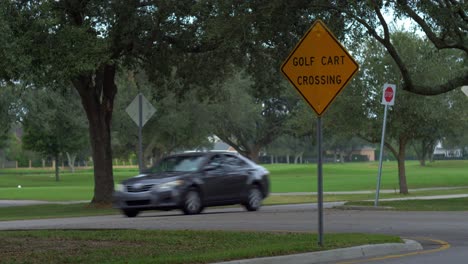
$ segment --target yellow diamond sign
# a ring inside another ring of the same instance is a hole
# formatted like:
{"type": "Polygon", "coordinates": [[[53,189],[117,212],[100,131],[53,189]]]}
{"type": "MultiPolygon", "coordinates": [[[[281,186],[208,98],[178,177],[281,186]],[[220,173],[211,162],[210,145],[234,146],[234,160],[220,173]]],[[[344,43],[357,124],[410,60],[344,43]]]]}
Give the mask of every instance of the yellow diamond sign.
{"type": "Polygon", "coordinates": [[[358,71],[358,65],[346,50],[325,25],[322,21],[317,20],[303,37],[281,67],[282,72],[290,82],[299,92],[320,117],[331,103],[352,78],[354,74],[358,71]]]}

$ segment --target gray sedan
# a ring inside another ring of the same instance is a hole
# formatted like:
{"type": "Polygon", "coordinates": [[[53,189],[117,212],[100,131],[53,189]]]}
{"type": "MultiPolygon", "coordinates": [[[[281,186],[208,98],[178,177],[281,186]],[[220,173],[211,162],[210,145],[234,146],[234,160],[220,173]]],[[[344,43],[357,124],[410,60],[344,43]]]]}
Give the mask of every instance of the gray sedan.
{"type": "Polygon", "coordinates": [[[168,156],[162,159],[153,166],[139,175],[126,180],[117,185],[114,195],[114,207],[119,208],[127,217],[134,217],[144,210],[163,210],[180,209],[186,214],[199,214],[204,207],[224,205],[241,204],[249,211],[255,211],[259,209],[263,199],[269,195],[269,172],[263,167],[236,153],[226,152],[193,152],[168,156]]]}

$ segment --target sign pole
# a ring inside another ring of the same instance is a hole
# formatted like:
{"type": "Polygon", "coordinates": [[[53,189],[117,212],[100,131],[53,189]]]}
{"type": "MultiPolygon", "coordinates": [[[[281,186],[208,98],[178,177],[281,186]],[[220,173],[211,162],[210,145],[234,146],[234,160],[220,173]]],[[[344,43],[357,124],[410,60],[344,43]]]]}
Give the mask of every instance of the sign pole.
{"type": "Polygon", "coordinates": [[[382,166],[383,158],[383,153],[385,137],[386,123],[387,112],[388,104],[386,104],[384,109],[384,116],[382,133],[380,150],[379,161],[379,165],[377,181],[376,195],[374,205],[376,208],[378,205],[379,196],[381,181],[382,166]]]}
{"type": "Polygon", "coordinates": [[[317,121],[317,129],[318,159],[317,168],[318,178],[317,176],[318,182],[318,227],[319,233],[318,244],[323,247],[323,184],[322,155],[323,151],[322,150],[322,121],[320,116],[318,116],[317,121]]]}
{"type": "Polygon", "coordinates": [[[390,84],[386,83],[383,87],[382,100],[382,104],[385,105],[384,111],[384,115],[382,133],[380,150],[379,165],[377,180],[376,195],[374,205],[376,208],[378,205],[379,195],[380,191],[381,179],[382,167],[385,136],[386,125],[387,111],[389,105],[394,105],[396,90],[396,85],[394,84],[390,84]]]}
{"type": "Polygon", "coordinates": [[[138,94],[138,98],[139,104],[138,102],[139,114],[138,131],[139,151],[139,172],[141,173],[143,169],[142,146],[142,136],[143,116],[143,106],[142,97],[143,97],[141,93],[138,94]]]}
{"type": "Polygon", "coordinates": [[[138,127],[138,160],[139,172],[141,173],[143,169],[143,158],[142,135],[142,128],[151,117],[156,111],[152,104],[147,100],[141,92],[139,92],[130,104],[127,106],[126,111],[129,115],[131,119],[135,122],[138,127]]]}

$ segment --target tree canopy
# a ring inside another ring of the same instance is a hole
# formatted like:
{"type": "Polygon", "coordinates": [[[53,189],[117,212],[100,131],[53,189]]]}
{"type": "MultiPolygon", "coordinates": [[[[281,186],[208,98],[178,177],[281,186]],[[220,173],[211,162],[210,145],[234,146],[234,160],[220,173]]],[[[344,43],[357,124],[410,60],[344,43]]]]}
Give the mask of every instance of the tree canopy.
{"type": "Polygon", "coordinates": [[[349,25],[350,32],[349,41],[359,41],[359,37],[364,34],[368,34],[382,45],[395,63],[401,74],[403,81],[401,86],[404,90],[421,95],[435,95],[447,92],[468,84],[468,39],[468,31],[467,16],[468,4],[464,1],[438,1],[434,0],[422,1],[390,0],[384,1],[371,0],[373,1],[343,1],[347,4],[338,4],[328,1],[316,1],[315,6],[325,10],[333,10],[341,14],[349,25]],[[395,40],[392,35],[391,23],[395,20],[404,20],[406,19],[417,25],[416,30],[425,35],[428,41],[438,50],[459,50],[462,55],[451,60],[454,64],[461,59],[464,63],[462,65],[463,69],[458,75],[452,76],[443,82],[435,84],[420,84],[415,76],[419,72],[411,67],[411,62],[406,60],[401,49],[395,45],[395,40]],[[389,18],[385,16],[389,14],[394,14],[389,18]]]}
{"type": "MultiPolygon", "coordinates": [[[[59,181],[59,155],[74,155],[81,150],[86,149],[88,141],[86,137],[86,121],[83,111],[77,98],[74,90],[64,90],[62,93],[44,89],[36,89],[23,97],[25,116],[22,122],[24,130],[23,145],[25,149],[36,151],[51,157],[55,160],[56,170],[56,180],[59,181]]],[[[74,164],[69,164],[72,169],[74,164]]],[[[74,162],[73,159],[68,162],[74,162]]]]}
{"type": "MultiPolygon", "coordinates": [[[[337,116],[332,122],[338,129],[358,136],[372,143],[378,143],[381,139],[383,116],[383,108],[381,104],[383,83],[393,83],[397,85],[395,105],[389,108],[386,129],[385,146],[398,161],[400,188],[401,193],[408,193],[408,187],[406,181],[405,162],[406,154],[411,143],[418,144],[425,140],[433,146],[446,135],[459,130],[462,126],[458,125],[457,121],[461,116],[459,111],[454,111],[455,106],[459,106],[455,99],[457,90],[436,96],[422,96],[400,89],[404,82],[404,78],[400,73],[397,65],[386,51],[375,40],[369,39],[360,51],[361,67],[365,69],[358,76],[352,86],[345,90],[346,96],[340,97],[337,101],[339,109],[351,111],[355,115],[337,116]]],[[[444,82],[460,72],[463,66],[461,61],[454,64],[449,58],[459,55],[459,51],[447,51],[447,55],[435,52],[433,47],[428,41],[408,32],[396,32],[391,35],[395,46],[398,47],[405,59],[412,62],[410,69],[414,71],[421,68],[422,72],[414,76],[415,80],[422,84],[435,84],[444,82]],[[427,72],[434,72],[428,76],[427,72]]]]}
{"type": "MultiPolygon", "coordinates": [[[[321,17],[340,40],[353,43],[360,42],[363,36],[368,34],[382,45],[401,74],[403,89],[413,93],[428,95],[440,94],[468,84],[467,56],[466,5],[465,1],[375,1],[268,1],[264,0],[233,2],[225,1],[118,0],[114,1],[104,0],[93,1],[83,0],[39,1],[5,0],[0,3],[0,85],[13,84],[18,81],[36,87],[73,87],[79,95],[88,120],[90,141],[94,163],[95,185],[93,203],[110,203],[114,185],[112,167],[111,133],[115,99],[119,90],[117,78],[120,70],[143,70],[154,87],[153,98],[157,101],[172,93],[177,103],[186,95],[215,101],[219,99],[216,89],[231,76],[232,67],[245,70],[252,81],[251,99],[263,109],[263,116],[279,122],[278,115],[289,103],[283,93],[284,87],[279,69],[279,65],[314,20],[321,17]],[[437,83],[421,83],[417,81],[418,68],[412,67],[412,61],[405,59],[403,50],[396,46],[384,13],[393,13],[396,18],[408,18],[415,22],[437,50],[458,50],[461,55],[452,55],[445,57],[455,65],[461,65],[461,72],[437,83]],[[175,74],[181,85],[163,86],[175,74]],[[193,89],[198,89],[196,93],[188,93],[193,89]]],[[[261,130],[269,130],[268,125],[261,130]]]]}
{"type": "Polygon", "coordinates": [[[10,131],[11,125],[14,119],[13,112],[11,108],[12,104],[14,101],[12,92],[10,88],[6,88],[0,89],[0,147],[4,146],[5,142],[8,138],[8,135],[10,131]]]}

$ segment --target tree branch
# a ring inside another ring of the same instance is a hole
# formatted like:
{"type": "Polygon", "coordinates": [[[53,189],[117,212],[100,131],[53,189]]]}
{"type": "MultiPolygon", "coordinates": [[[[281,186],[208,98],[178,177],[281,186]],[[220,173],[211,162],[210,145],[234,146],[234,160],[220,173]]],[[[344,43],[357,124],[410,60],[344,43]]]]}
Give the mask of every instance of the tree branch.
{"type": "Polygon", "coordinates": [[[163,40],[173,45],[180,50],[184,52],[191,53],[200,53],[212,51],[216,49],[220,46],[223,41],[221,38],[216,41],[208,43],[201,43],[197,45],[193,46],[188,46],[183,43],[182,43],[177,39],[176,38],[171,36],[165,35],[163,38],[163,40]]]}
{"type": "MultiPolygon", "coordinates": [[[[468,47],[463,41],[462,35],[461,37],[461,42],[455,41],[453,43],[447,43],[443,38],[439,38],[425,21],[424,19],[419,16],[416,12],[409,7],[406,1],[397,1],[397,3],[404,12],[419,25],[424,32],[430,40],[438,49],[459,49],[464,51],[468,54],[468,47]]],[[[461,10],[459,11],[464,13],[461,10]]],[[[466,20],[466,16],[465,18],[464,20],[466,20]]]]}
{"type": "MultiPolygon", "coordinates": [[[[432,86],[427,86],[415,85],[413,82],[412,77],[405,63],[400,56],[394,45],[391,43],[390,36],[388,32],[388,27],[377,5],[374,0],[372,4],[378,18],[384,30],[384,37],[380,36],[372,25],[371,25],[364,19],[351,12],[351,10],[341,9],[332,5],[316,5],[320,8],[330,9],[339,11],[361,24],[365,28],[366,28],[369,34],[384,46],[391,57],[392,57],[400,71],[403,81],[403,89],[416,94],[425,95],[436,95],[450,91],[464,85],[468,85],[468,73],[463,76],[453,78],[443,84],[432,86]]],[[[438,49],[459,49],[468,53],[468,47],[464,44],[448,44],[436,36],[427,23],[408,6],[406,1],[401,0],[397,3],[407,15],[416,21],[421,27],[431,41],[438,49]]]]}

